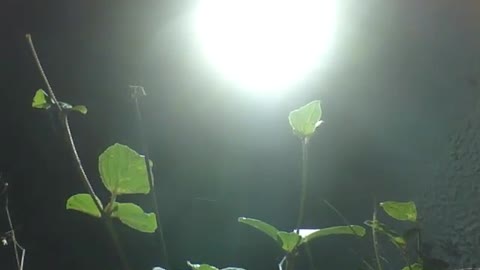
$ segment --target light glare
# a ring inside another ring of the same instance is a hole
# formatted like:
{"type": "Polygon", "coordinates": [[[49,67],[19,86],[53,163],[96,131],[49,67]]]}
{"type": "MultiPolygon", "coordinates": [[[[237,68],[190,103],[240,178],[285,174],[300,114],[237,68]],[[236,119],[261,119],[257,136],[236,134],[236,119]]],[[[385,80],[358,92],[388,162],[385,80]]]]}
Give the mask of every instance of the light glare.
{"type": "Polygon", "coordinates": [[[302,80],[319,64],[331,45],[333,35],[335,28],[335,8],[333,0],[202,0],[199,5],[195,18],[195,31],[202,49],[211,64],[227,79],[236,82],[249,89],[278,92],[276,91],[288,88],[293,84],[302,80]]]}

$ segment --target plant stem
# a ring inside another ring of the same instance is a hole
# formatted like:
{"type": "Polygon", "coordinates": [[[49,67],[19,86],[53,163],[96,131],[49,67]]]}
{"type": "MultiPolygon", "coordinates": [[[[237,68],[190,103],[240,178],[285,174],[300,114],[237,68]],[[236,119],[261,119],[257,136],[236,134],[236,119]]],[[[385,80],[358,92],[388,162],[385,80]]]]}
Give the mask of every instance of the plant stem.
{"type": "Polygon", "coordinates": [[[81,177],[82,182],[95,204],[99,212],[101,213],[101,217],[111,237],[120,258],[123,268],[126,270],[130,269],[122,248],[119,243],[119,240],[109,217],[105,215],[99,202],[92,186],[85,172],[80,158],[77,151],[73,138],[69,124],[67,115],[61,107],[57,99],[40,62],[30,34],[26,34],[26,38],[28,42],[36,64],[47,87],[49,94],[56,105],[61,122],[63,124],[65,137],[77,166],[76,167],[81,177]]]}
{"type": "Polygon", "coordinates": [[[146,94],[144,88],[141,86],[129,86],[132,90],[131,96],[134,101],[138,125],[144,156],[150,188],[150,196],[154,207],[154,211],[156,216],[157,225],[157,229],[159,236],[162,248],[162,255],[167,269],[170,269],[167,248],[163,230],[162,222],[161,221],[159,207],[155,190],[155,181],[152,169],[152,166],[150,166],[150,158],[147,141],[145,134],[142,114],[140,108],[139,100],[139,96],[145,96],[146,94]]]}
{"type": "Polygon", "coordinates": [[[303,221],[304,216],[304,212],[306,197],[307,190],[308,176],[308,152],[307,148],[309,140],[309,139],[310,138],[306,137],[302,139],[302,170],[301,187],[301,191],[300,204],[297,222],[296,227],[296,233],[298,234],[303,221]]]}
{"type": "Polygon", "coordinates": [[[376,225],[378,221],[377,218],[377,211],[376,200],[374,203],[373,215],[372,222],[372,234],[373,246],[376,260],[377,266],[377,270],[382,270],[382,266],[380,260],[379,249],[379,245],[377,237],[376,229],[376,225]]]}

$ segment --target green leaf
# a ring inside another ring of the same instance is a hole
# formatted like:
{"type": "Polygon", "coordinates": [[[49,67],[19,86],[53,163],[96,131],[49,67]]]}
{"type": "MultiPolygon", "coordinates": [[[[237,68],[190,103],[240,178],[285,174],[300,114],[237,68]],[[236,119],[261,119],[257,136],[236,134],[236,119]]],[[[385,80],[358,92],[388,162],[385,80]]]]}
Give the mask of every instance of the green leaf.
{"type": "Polygon", "coordinates": [[[248,225],[253,227],[258,230],[266,234],[276,241],[281,247],[282,245],[282,241],[278,238],[278,234],[279,230],[273,226],[262,221],[256,219],[241,217],[237,220],[240,222],[248,225]]]}
{"type": "Polygon", "coordinates": [[[289,122],[295,134],[301,137],[310,137],[315,131],[318,126],[323,122],[321,121],[322,111],[319,100],[315,100],[303,106],[298,109],[291,111],[289,115],[289,122]]]}
{"type": "Polygon", "coordinates": [[[187,262],[188,266],[190,266],[192,270],[219,270],[219,269],[213,266],[206,264],[193,264],[189,262],[187,262]]]}
{"type": "Polygon", "coordinates": [[[401,269],[404,270],[423,270],[423,268],[422,264],[418,263],[415,263],[409,266],[405,266],[404,268],[401,269]]]}
{"type": "Polygon", "coordinates": [[[33,99],[32,106],[33,108],[42,109],[49,109],[51,105],[49,101],[49,98],[47,94],[43,89],[40,89],[36,91],[36,92],[33,99]]]}
{"type": "Polygon", "coordinates": [[[157,227],[156,217],[154,213],[145,213],[138,205],[131,203],[115,203],[111,217],[119,218],[121,222],[130,227],[139,231],[149,233],[154,233],[157,227]]]}
{"type": "Polygon", "coordinates": [[[62,109],[66,111],[71,111],[73,107],[71,104],[65,102],[59,101],[58,102],[59,104],[62,109]]]}
{"type": "Polygon", "coordinates": [[[301,240],[301,236],[295,233],[291,232],[292,233],[288,232],[279,231],[277,234],[280,239],[282,242],[282,249],[289,253],[293,251],[299,244],[301,240]]]}
{"type": "Polygon", "coordinates": [[[308,235],[302,239],[302,243],[306,243],[314,239],[321,237],[332,235],[355,235],[361,237],[362,237],[366,234],[366,230],[362,227],[357,225],[352,225],[348,226],[337,226],[320,229],[315,232],[308,235]]]}
{"type": "MultiPolygon", "coordinates": [[[[67,201],[66,205],[66,209],[76,210],[95,217],[101,217],[101,213],[100,212],[97,208],[90,194],[78,194],[71,196],[67,201]]],[[[102,205],[99,199],[97,198],[96,198],[101,206],[102,205]]]]}
{"type": "MultiPolygon", "coordinates": [[[[187,262],[188,266],[191,267],[192,270],[219,270],[218,268],[207,264],[193,264],[189,262],[187,262]]],[[[222,270],[244,270],[243,268],[231,267],[227,267],[225,268],[220,269],[222,270]]]]}
{"type": "Polygon", "coordinates": [[[388,215],[395,219],[402,221],[410,221],[415,222],[417,218],[417,211],[415,203],[411,201],[407,202],[406,202],[385,201],[387,202],[384,202],[380,203],[380,205],[388,215]]]}
{"type": "MultiPolygon", "coordinates": [[[[99,157],[99,169],[102,180],[106,188],[113,194],[119,195],[124,194],[137,194],[139,193],[146,194],[150,192],[150,187],[144,157],[128,147],[117,143],[107,148],[99,157]]],[[[150,166],[152,166],[152,162],[150,160],[150,166]]]]}
{"type": "Polygon", "coordinates": [[[394,237],[390,236],[389,235],[390,240],[396,247],[401,249],[405,249],[407,244],[406,240],[401,236],[394,237]]]}
{"type": "Polygon", "coordinates": [[[87,114],[88,110],[86,106],[82,105],[76,105],[74,106],[73,106],[71,110],[76,111],[83,114],[87,114]]]}

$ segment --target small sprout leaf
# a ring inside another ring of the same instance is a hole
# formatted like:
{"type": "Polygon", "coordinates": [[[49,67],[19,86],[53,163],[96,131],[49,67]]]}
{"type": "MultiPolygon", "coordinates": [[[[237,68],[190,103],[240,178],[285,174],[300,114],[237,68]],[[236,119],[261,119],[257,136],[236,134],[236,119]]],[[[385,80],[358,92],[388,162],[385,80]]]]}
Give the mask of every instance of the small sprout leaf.
{"type": "Polygon", "coordinates": [[[264,222],[260,220],[249,218],[241,217],[237,220],[240,222],[249,225],[271,237],[273,239],[281,246],[282,244],[281,240],[278,238],[278,234],[279,230],[273,226],[264,222]]]}
{"type": "Polygon", "coordinates": [[[390,240],[396,247],[401,249],[405,249],[407,244],[405,239],[401,236],[399,236],[393,237],[389,235],[390,240]]]}
{"type": "Polygon", "coordinates": [[[34,96],[32,104],[32,107],[38,109],[49,109],[51,105],[49,101],[49,98],[47,94],[44,90],[40,89],[38,90],[37,90],[34,96]]]}
{"type": "Polygon", "coordinates": [[[302,238],[301,237],[301,236],[295,233],[291,232],[292,233],[287,232],[283,232],[281,231],[277,233],[278,236],[282,242],[282,249],[289,253],[293,251],[299,244],[302,238]]]}
{"type": "Polygon", "coordinates": [[[88,110],[86,106],[82,105],[75,105],[77,106],[73,106],[71,109],[71,110],[76,111],[80,113],[85,115],[86,113],[87,115],[88,110]]]}
{"type": "Polygon", "coordinates": [[[61,108],[66,111],[71,111],[73,107],[71,104],[64,102],[60,101],[58,102],[61,108]]]}
{"type": "Polygon", "coordinates": [[[321,119],[322,111],[319,100],[315,100],[297,109],[290,112],[289,117],[289,122],[295,134],[303,138],[312,136],[318,126],[322,123],[321,119]]]}
{"type": "Polygon", "coordinates": [[[412,264],[408,266],[403,267],[402,270],[423,270],[423,268],[422,264],[418,263],[413,263],[415,264],[412,264]]]}
{"type": "Polygon", "coordinates": [[[119,218],[121,222],[130,227],[139,231],[147,233],[154,233],[157,227],[156,217],[154,213],[145,213],[142,208],[135,204],[131,203],[115,203],[111,217],[119,218]]]}
{"type": "Polygon", "coordinates": [[[302,239],[302,243],[306,243],[314,239],[326,236],[333,235],[355,235],[359,237],[363,237],[364,236],[366,232],[365,228],[362,227],[357,225],[352,225],[348,226],[337,226],[320,229],[308,235],[302,239]]]}
{"type": "Polygon", "coordinates": [[[417,219],[417,211],[415,203],[411,201],[407,202],[406,202],[385,201],[387,202],[384,202],[380,203],[380,205],[388,215],[395,219],[402,221],[408,221],[415,222],[417,219]]]}
{"type": "MultiPolygon", "coordinates": [[[[67,201],[66,205],[66,209],[69,209],[79,211],[84,213],[98,218],[101,217],[101,213],[100,213],[90,195],[91,194],[78,194],[71,196],[67,201]]],[[[96,198],[98,201],[100,205],[102,205],[99,199],[97,198],[96,198]]]]}
{"type": "MultiPolygon", "coordinates": [[[[150,192],[150,187],[144,157],[128,147],[117,143],[107,148],[99,157],[99,171],[103,182],[107,189],[113,194],[119,195],[124,194],[146,194],[150,192]]],[[[150,167],[153,164],[150,160],[150,167]]]]}

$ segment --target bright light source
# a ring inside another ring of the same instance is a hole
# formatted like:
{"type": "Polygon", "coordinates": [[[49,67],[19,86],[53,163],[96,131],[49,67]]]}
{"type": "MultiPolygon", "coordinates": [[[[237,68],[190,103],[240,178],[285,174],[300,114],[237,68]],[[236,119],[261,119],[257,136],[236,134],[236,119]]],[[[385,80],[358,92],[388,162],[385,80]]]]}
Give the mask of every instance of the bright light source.
{"type": "Polygon", "coordinates": [[[267,91],[273,93],[287,88],[307,77],[311,71],[319,65],[331,45],[336,22],[335,0],[200,0],[194,23],[198,41],[209,60],[213,65],[226,78],[240,84],[244,87],[249,89],[267,91]]]}

